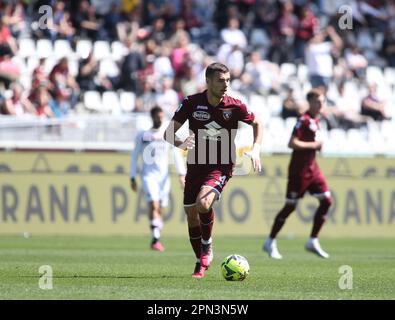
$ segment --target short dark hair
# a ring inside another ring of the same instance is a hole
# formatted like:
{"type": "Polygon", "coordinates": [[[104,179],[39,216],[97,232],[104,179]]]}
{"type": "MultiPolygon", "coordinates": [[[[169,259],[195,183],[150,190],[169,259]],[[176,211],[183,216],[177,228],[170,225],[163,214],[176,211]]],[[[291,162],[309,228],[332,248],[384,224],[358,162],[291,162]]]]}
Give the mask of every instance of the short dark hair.
{"type": "Polygon", "coordinates": [[[211,64],[206,68],[205,77],[207,78],[211,78],[215,73],[216,72],[225,73],[229,73],[230,72],[228,67],[225,65],[221,63],[216,62],[211,64]]]}
{"type": "Polygon", "coordinates": [[[321,95],[323,94],[322,91],[317,88],[314,88],[312,89],[308,92],[306,96],[307,100],[307,101],[311,101],[313,99],[317,98],[321,95]]]}
{"type": "Polygon", "coordinates": [[[152,118],[157,114],[163,112],[163,109],[162,108],[158,106],[154,106],[150,111],[151,118],[152,118]]]}

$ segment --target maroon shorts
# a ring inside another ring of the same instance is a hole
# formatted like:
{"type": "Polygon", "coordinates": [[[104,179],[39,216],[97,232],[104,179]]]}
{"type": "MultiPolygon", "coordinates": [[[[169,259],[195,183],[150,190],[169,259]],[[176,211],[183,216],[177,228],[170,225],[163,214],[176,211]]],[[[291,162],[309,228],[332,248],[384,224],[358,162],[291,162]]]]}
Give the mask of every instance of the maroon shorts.
{"type": "Polygon", "coordinates": [[[185,206],[191,206],[195,205],[197,197],[202,187],[206,186],[212,188],[217,194],[219,199],[224,188],[227,183],[232,176],[233,166],[223,166],[219,167],[213,168],[208,169],[203,167],[201,170],[194,168],[191,170],[188,168],[185,180],[184,198],[183,202],[185,206]]]}
{"type": "Polygon", "coordinates": [[[326,179],[322,172],[319,171],[310,176],[300,175],[293,175],[289,176],[288,181],[286,196],[288,202],[296,202],[298,199],[303,197],[307,190],[311,195],[319,197],[323,196],[327,196],[329,193],[329,189],[327,185],[326,179]]]}

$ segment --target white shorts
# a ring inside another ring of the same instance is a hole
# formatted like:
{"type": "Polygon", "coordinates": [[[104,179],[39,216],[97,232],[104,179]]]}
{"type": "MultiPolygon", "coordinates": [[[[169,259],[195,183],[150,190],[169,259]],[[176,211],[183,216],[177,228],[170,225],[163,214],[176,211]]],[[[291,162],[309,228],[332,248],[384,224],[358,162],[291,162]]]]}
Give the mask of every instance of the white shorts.
{"type": "Polygon", "coordinates": [[[145,195],[147,201],[151,202],[152,201],[159,201],[162,208],[168,205],[170,189],[170,180],[168,176],[161,179],[157,177],[150,175],[151,176],[146,176],[142,178],[142,184],[145,195]]]}

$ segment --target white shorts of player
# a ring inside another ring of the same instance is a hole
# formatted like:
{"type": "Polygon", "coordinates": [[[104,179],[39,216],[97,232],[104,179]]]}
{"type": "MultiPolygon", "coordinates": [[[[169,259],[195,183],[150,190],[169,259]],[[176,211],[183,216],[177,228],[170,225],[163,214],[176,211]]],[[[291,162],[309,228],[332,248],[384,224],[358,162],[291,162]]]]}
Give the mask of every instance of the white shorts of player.
{"type": "Polygon", "coordinates": [[[164,177],[159,177],[152,175],[147,175],[142,178],[142,184],[145,195],[147,201],[160,201],[161,207],[165,207],[168,205],[170,189],[170,180],[168,174],[164,177]]]}

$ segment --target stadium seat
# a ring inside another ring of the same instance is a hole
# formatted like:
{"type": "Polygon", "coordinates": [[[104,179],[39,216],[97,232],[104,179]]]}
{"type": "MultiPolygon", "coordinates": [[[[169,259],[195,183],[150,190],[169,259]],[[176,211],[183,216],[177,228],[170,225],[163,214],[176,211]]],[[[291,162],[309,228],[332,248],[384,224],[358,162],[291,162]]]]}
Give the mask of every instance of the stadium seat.
{"type": "Polygon", "coordinates": [[[85,92],[83,97],[85,106],[88,110],[93,111],[101,112],[102,110],[102,102],[100,93],[96,91],[88,91],[86,92],[85,92]]]}
{"type": "Polygon", "coordinates": [[[76,44],[76,52],[79,57],[84,59],[88,57],[89,54],[92,49],[92,42],[89,40],[78,40],[76,44]]]}
{"type": "Polygon", "coordinates": [[[259,95],[254,94],[250,96],[249,103],[249,109],[257,115],[263,115],[265,119],[271,118],[270,117],[270,112],[266,106],[266,103],[265,98],[259,95]]]}
{"type": "Polygon", "coordinates": [[[303,64],[299,64],[297,71],[297,77],[300,82],[304,82],[308,81],[308,70],[307,66],[303,64]]]}
{"type": "Polygon", "coordinates": [[[390,85],[395,86],[395,68],[387,67],[384,70],[384,76],[386,83],[390,85]]]}
{"type": "Polygon", "coordinates": [[[99,40],[100,41],[95,41],[93,45],[93,50],[95,58],[99,60],[110,57],[111,53],[110,46],[108,42],[99,40]]]}
{"type": "Polygon", "coordinates": [[[107,111],[114,115],[119,115],[121,112],[120,104],[118,96],[116,92],[112,91],[104,91],[102,97],[102,106],[103,110],[107,111]]]}
{"type": "Polygon", "coordinates": [[[280,96],[278,95],[269,95],[267,98],[267,105],[270,110],[270,114],[273,116],[277,116],[280,115],[282,108],[282,100],[280,96]]]}
{"type": "Polygon", "coordinates": [[[27,60],[27,64],[26,66],[29,73],[32,74],[35,68],[38,66],[39,60],[38,58],[34,56],[29,56],[27,60]]]}
{"type": "Polygon", "coordinates": [[[280,67],[280,76],[283,82],[285,82],[289,80],[289,78],[297,75],[297,69],[295,64],[291,63],[282,63],[280,67]]]}
{"type": "Polygon", "coordinates": [[[112,59],[113,58],[105,58],[101,60],[100,59],[99,74],[104,76],[115,77],[119,75],[120,71],[117,65],[112,59]]]}
{"type": "Polygon", "coordinates": [[[368,83],[375,83],[379,85],[381,85],[384,81],[384,77],[381,68],[376,66],[368,66],[366,72],[366,78],[368,83]]]}
{"type": "Polygon", "coordinates": [[[79,67],[79,62],[78,60],[74,58],[70,58],[69,60],[68,58],[68,65],[70,74],[75,77],[78,75],[79,67]]]}
{"type": "Polygon", "coordinates": [[[125,91],[120,93],[120,102],[121,110],[124,112],[130,112],[134,110],[135,108],[135,100],[136,98],[134,93],[132,92],[127,92],[125,91]]]}
{"type": "Polygon", "coordinates": [[[113,60],[115,61],[119,61],[127,54],[128,50],[124,44],[122,42],[118,41],[114,41],[111,45],[111,55],[113,60]]]}
{"type": "Polygon", "coordinates": [[[33,39],[25,38],[19,40],[19,48],[18,55],[22,57],[23,58],[27,58],[32,56],[36,52],[35,43],[33,39]]]}
{"type": "Polygon", "coordinates": [[[57,57],[51,56],[45,60],[45,63],[44,68],[46,73],[49,74],[58,61],[57,57]]]}
{"type": "Polygon", "coordinates": [[[54,50],[55,56],[59,59],[63,57],[71,57],[73,53],[69,41],[60,39],[61,40],[56,40],[54,44],[54,50]]]}
{"type": "Polygon", "coordinates": [[[53,56],[53,47],[51,41],[47,39],[39,39],[36,44],[37,48],[36,47],[36,52],[37,56],[41,58],[42,57],[49,58],[47,57],[53,56]]]}

